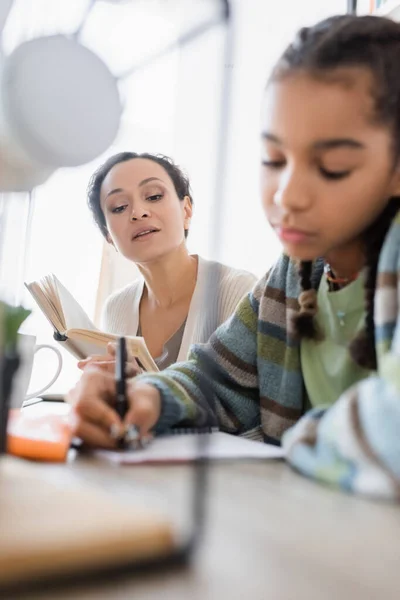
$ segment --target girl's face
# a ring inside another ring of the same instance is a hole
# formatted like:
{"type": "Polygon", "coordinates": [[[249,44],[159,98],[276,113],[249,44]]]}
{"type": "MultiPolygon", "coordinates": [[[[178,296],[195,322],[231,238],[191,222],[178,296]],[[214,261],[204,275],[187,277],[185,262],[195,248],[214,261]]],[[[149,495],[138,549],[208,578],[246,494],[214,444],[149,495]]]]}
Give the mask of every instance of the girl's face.
{"type": "Polygon", "coordinates": [[[138,263],[146,263],[157,259],[177,248],[184,243],[184,230],[188,228],[192,212],[190,201],[188,197],[183,200],[179,199],[170,176],[158,163],[148,159],[137,158],[116,165],[110,170],[101,187],[101,204],[108,230],[108,240],[127,258],[138,263]]]}
{"type": "Polygon", "coordinates": [[[378,217],[390,197],[400,193],[399,174],[393,159],[392,140],[388,127],[374,123],[374,101],[371,94],[373,83],[369,73],[359,69],[347,69],[336,73],[329,79],[317,79],[305,73],[293,74],[270,84],[266,90],[262,122],[262,170],[261,179],[263,203],[269,222],[276,231],[288,255],[299,260],[310,260],[329,255],[338,250],[344,251],[360,238],[360,234],[378,217]]]}

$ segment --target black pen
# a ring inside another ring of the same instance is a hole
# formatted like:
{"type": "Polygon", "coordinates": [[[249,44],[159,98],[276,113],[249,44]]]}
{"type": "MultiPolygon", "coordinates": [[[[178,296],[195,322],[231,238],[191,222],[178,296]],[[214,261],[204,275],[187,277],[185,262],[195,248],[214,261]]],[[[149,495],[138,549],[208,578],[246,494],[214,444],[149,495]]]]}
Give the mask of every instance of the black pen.
{"type": "MultiPolygon", "coordinates": [[[[127,360],[126,341],[125,337],[120,337],[117,343],[115,372],[116,390],[116,402],[115,409],[121,420],[124,420],[129,407],[126,391],[126,364],[127,360]]],[[[124,435],[122,436],[115,425],[112,425],[110,433],[113,438],[117,440],[118,449],[124,449],[134,444],[137,447],[142,447],[142,445],[137,427],[131,424],[125,431],[124,435]]]]}
{"type": "MultiPolygon", "coordinates": [[[[116,401],[115,410],[123,422],[128,409],[128,403],[126,395],[126,381],[125,377],[126,359],[126,341],[124,337],[120,337],[117,342],[115,370],[116,392],[116,401]]],[[[125,435],[121,436],[118,436],[117,445],[119,449],[124,449],[126,445],[125,435]]]]}
{"type": "Polygon", "coordinates": [[[124,419],[128,409],[128,403],[126,395],[126,381],[125,377],[126,361],[126,341],[124,337],[120,337],[117,344],[116,357],[115,377],[116,381],[116,411],[121,419],[122,420],[124,419]]]}

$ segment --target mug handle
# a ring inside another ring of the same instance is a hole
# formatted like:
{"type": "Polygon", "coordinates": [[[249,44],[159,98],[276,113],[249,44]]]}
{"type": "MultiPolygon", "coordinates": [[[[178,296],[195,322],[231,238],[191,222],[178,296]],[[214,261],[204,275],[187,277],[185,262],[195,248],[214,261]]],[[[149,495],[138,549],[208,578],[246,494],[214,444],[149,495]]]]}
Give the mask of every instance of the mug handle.
{"type": "Polygon", "coordinates": [[[26,395],[25,401],[29,400],[38,396],[44,392],[51,386],[54,384],[61,372],[62,368],[62,356],[60,351],[55,347],[51,345],[45,344],[41,344],[36,346],[34,350],[34,355],[40,350],[45,348],[50,349],[55,352],[58,358],[58,364],[57,369],[55,374],[49,383],[37,391],[33,393],[26,395]]]}

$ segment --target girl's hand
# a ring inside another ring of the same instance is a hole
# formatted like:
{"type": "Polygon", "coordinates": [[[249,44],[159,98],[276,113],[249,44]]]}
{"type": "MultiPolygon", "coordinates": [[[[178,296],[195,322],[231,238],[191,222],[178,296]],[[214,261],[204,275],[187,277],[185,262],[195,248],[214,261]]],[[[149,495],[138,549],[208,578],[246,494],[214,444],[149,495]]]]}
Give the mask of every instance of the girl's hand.
{"type": "Polygon", "coordinates": [[[93,447],[116,448],[118,439],[123,436],[131,425],[135,425],[138,429],[140,438],[146,437],[158,421],[161,411],[161,399],[158,390],[152,386],[133,379],[126,382],[126,389],[129,406],[125,419],[122,421],[115,410],[116,385],[114,376],[101,369],[91,367],[85,370],[80,380],[76,385],[67,395],[66,400],[73,405],[73,409],[76,416],[74,435],[82,439],[85,444],[93,447]]]}
{"type": "MultiPolygon", "coordinates": [[[[95,355],[79,361],[77,365],[79,369],[84,370],[88,367],[97,367],[111,374],[115,374],[116,350],[116,344],[111,342],[107,344],[107,354],[103,355],[95,355]]],[[[130,378],[142,373],[143,371],[139,366],[135,358],[128,354],[128,360],[126,364],[126,376],[130,378]]]]}

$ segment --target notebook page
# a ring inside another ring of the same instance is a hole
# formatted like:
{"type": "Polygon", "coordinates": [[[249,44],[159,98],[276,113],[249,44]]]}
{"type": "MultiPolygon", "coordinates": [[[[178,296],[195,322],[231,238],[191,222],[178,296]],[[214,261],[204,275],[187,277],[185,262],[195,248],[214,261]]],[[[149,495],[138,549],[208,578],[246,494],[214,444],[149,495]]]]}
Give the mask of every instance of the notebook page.
{"type": "MultiPolygon", "coordinates": [[[[193,461],[198,457],[197,440],[197,434],[182,434],[155,438],[145,449],[138,450],[114,451],[99,450],[95,451],[96,455],[112,462],[122,464],[169,463],[189,462],[193,461]]],[[[221,432],[211,433],[207,449],[207,457],[211,460],[265,459],[276,459],[285,457],[283,448],[246,439],[221,432]]]]}

